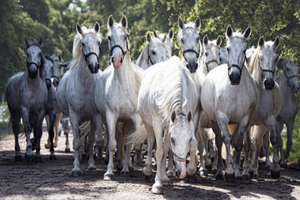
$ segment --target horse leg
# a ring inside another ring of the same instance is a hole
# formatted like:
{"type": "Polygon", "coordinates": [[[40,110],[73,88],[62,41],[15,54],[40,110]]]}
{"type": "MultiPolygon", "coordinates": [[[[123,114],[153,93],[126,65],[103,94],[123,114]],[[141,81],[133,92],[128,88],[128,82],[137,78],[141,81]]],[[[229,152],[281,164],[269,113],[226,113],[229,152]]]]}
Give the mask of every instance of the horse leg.
{"type": "Polygon", "coordinates": [[[286,163],[283,151],[283,142],[281,134],[282,129],[284,124],[279,122],[280,121],[276,120],[276,127],[277,137],[278,145],[278,149],[280,153],[280,167],[285,168],[287,167],[287,163],[286,163]]]}
{"type": "Polygon", "coordinates": [[[197,131],[198,135],[198,149],[200,157],[200,164],[199,168],[200,176],[208,176],[208,174],[207,169],[206,169],[204,160],[203,153],[205,149],[204,144],[207,141],[203,141],[205,140],[203,139],[207,137],[204,137],[204,134],[207,134],[205,130],[204,129],[200,127],[198,133],[197,131]]]}
{"type": "Polygon", "coordinates": [[[117,163],[116,167],[118,171],[122,170],[123,166],[123,159],[122,155],[124,151],[124,144],[122,135],[123,133],[121,129],[120,131],[119,123],[117,123],[116,126],[116,134],[117,148],[116,157],[117,163]]]}
{"type": "Polygon", "coordinates": [[[155,137],[153,127],[145,123],[145,127],[147,131],[147,138],[148,146],[147,157],[145,163],[145,167],[143,169],[143,178],[146,180],[150,180],[150,179],[152,175],[152,151],[153,145],[155,141],[155,137]]]}
{"type": "Polygon", "coordinates": [[[204,141],[204,152],[203,157],[205,164],[205,168],[209,168],[207,167],[211,168],[211,164],[212,164],[210,159],[209,158],[209,138],[210,134],[205,131],[206,133],[206,137],[203,137],[204,141]]]}
{"type": "MultiPolygon", "coordinates": [[[[163,133],[162,126],[161,122],[157,116],[155,119],[154,117],[153,127],[156,140],[156,146],[157,148],[156,153],[157,171],[156,175],[155,182],[152,187],[152,193],[156,194],[160,194],[163,193],[162,176],[162,161],[164,154],[163,141],[162,137],[163,133]]],[[[150,144],[149,146],[151,146],[150,144]]],[[[150,150],[149,152],[151,152],[150,150]]]]}
{"type": "Polygon", "coordinates": [[[97,122],[93,120],[91,122],[91,128],[90,132],[88,136],[88,140],[89,146],[88,144],[89,150],[89,158],[88,162],[89,166],[88,165],[88,170],[93,171],[95,171],[97,169],[95,165],[94,158],[93,154],[95,153],[93,151],[94,147],[96,131],[96,123],[100,123],[98,122],[97,122]]]}
{"type": "MultiPolygon", "coordinates": [[[[285,150],[284,155],[285,159],[286,159],[290,156],[290,152],[292,145],[292,134],[294,122],[294,118],[292,121],[288,121],[286,124],[287,128],[287,136],[286,151],[285,150]]],[[[279,134],[281,133],[276,133],[279,134]]]]}
{"type": "Polygon", "coordinates": [[[50,122],[48,131],[49,135],[50,143],[50,160],[56,160],[56,157],[54,151],[54,141],[53,143],[54,135],[54,125],[56,118],[56,110],[54,109],[50,112],[49,117],[50,121],[48,122],[50,122]]]}
{"type": "Polygon", "coordinates": [[[274,151],[273,158],[273,164],[270,168],[271,172],[271,178],[272,178],[276,179],[280,177],[280,169],[279,162],[278,149],[278,145],[277,134],[279,134],[276,130],[276,119],[274,115],[270,116],[266,122],[266,126],[267,126],[270,132],[270,138],[273,148],[273,153],[274,151]]]}
{"type": "Polygon", "coordinates": [[[116,125],[118,117],[114,113],[109,110],[107,110],[106,115],[106,119],[108,127],[109,135],[109,141],[108,145],[109,155],[109,161],[107,167],[107,171],[104,175],[104,180],[106,181],[110,181],[114,175],[113,171],[114,167],[114,165],[113,160],[116,147],[117,144],[115,135],[116,129],[116,125]]]}
{"type": "MultiPolygon", "coordinates": [[[[215,138],[215,142],[218,150],[217,153],[215,160],[216,163],[217,161],[217,171],[215,176],[216,180],[224,180],[223,172],[222,155],[222,150],[221,152],[223,142],[221,132],[219,127],[217,123],[216,122],[212,122],[212,128],[214,132],[216,137],[215,138]]],[[[230,150],[229,151],[230,153],[230,150]]],[[[233,169],[232,170],[233,172],[233,169]]]]}
{"type": "Polygon", "coordinates": [[[81,143],[79,132],[79,121],[80,119],[78,114],[72,110],[70,108],[69,115],[70,116],[69,118],[71,125],[73,133],[73,140],[74,158],[72,173],[72,176],[80,176],[81,174],[80,165],[80,161],[79,154],[80,148],[82,144],[81,143]]]}
{"type": "Polygon", "coordinates": [[[166,152],[169,152],[170,148],[170,134],[166,134],[165,132],[163,140],[164,153],[165,152],[163,156],[162,165],[162,173],[161,171],[162,177],[162,183],[163,185],[167,185],[171,184],[171,180],[168,177],[166,173],[166,156],[167,156],[166,152]]]}
{"type": "Polygon", "coordinates": [[[269,144],[270,132],[268,131],[267,130],[264,136],[263,143],[263,149],[265,150],[265,154],[266,160],[265,159],[266,164],[265,167],[269,167],[267,168],[271,167],[272,164],[271,163],[269,155],[269,144]]]}
{"type": "MultiPolygon", "coordinates": [[[[190,143],[190,160],[187,168],[187,172],[188,182],[194,183],[197,182],[197,175],[196,177],[197,165],[196,163],[197,159],[196,155],[197,149],[197,145],[198,141],[196,140],[195,133],[197,132],[193,132],[192,137],[192,141],[190,143]]],[[[193,125],[192,123],[191,128],[193,131],[193,125]]],[[[199,121],[197,121],[197,125],[199,122],[199,121]]],[[[199,120],[199,116],[198,119],[199,120]]],[[[169,143],[169,140],[168,141],[169,143]]]]}
{"type": "Polygon", "coordinates": [[[54,137],[53,142],[54,140],[53,147],[55,148],[57,147],[58,137],[58,133],[59,129],[60,121],[62,117],[62,112],[57,109],[56,110],[56,115],[54,123],[54,129],[53,127],[54,133],[54,137]]]}
{"type": "Polygon", "coordinates": [[[104,138],[103,140],[103,119],[101,114],[96,114],[94,117],[94,121],[96,125],[97,134],[95,146],[94,151],[94,157],[97,158],[102,158],[103,156],[104,138]]]}
{"type": "MultiPolygon", "coordinates": [[[[44,110],[43,110],[39,112],[38,111],[36,125],[35,124],[35,129],[37,134],[36,135],[36,142],[35,147],[36,151],[35,156],[35,161],[36,163],[40,163],[41,161],[40,149],[41,149],[40,145],[40,141],[42,136],[42,126],[44,115],[44,110]]],[[[53,132],[53,128],[52,126],[52,130],[53,132]]],[[[50,136],[51,138],[51,133],[50,136]]]]}
{"type": "Polygon", "coordinates": [[[11,121],[14,134],[15,138],[15,160],[17,161],[21,161],[21,156],[20,151],[19,140],[18,142],[19,136],[18,138],[19,134],[20,120],[20,115],[19,113],[14,111],[10,109],[11,119],[10,119],[11,121]]]}
{"type": "Polygon", "coordinates": [[[26,107],[21,106],[20,109],[20,111],[24,127],[24,131],[25,131],[27,145],[26,148],[25,158],[28,162],[33,160],[33,156],[32,146],[30,138],[31,130],[31,126],[29,122],[28,115],[29,117],[29,113],[26,107]]]}
{"type": "Polygon", "coordinates": [[[169,149],[168,156],[168,169],[166,173],[167,176],[169,177],[174,175],[175,173],[174,174],[174,170],[173,167],[174,169],[173,162],[173,154],[171,150],[172,149],[169,149]]]}
{"type": "Polygon", "coordinates": [[[249,126],[244,134],[244,150],[245,154],[243,167],[243,171],[242,176],[243,180],[250,180],[250,177],[249,170],[251,167],[251,162],[250,158],[251,150],[251,138],[250,136],[251,126],[249,126]]]}
{"type": "MultiPolygon", "coordinates": [[[[123,176],[127,176],[129,173],[133,171],[133,167],[130,158],[130,152],[132,145],[132,143],[125,145],[126,147],[125,153],[125,157],[123,161],[123,167],[121,171],[121,173],[123,176]],[[129,165],[131,164],[131,169],[129,169],[129,165]]],[[[129,127],[133,127],[132,125],[134,124],[130,123],[125,123],[122,129],[122,140],[125,140],[126,135],[132,133],[132,128],[129,127]]]]}
{"type": "Polygon", "coordinates": [[[69,132],[69,120],[65,120],[63,127],[64,131],[64,135],[66,136],[66,146],[65,151],[66,153],[70,153],[69,140],[69,136],[68,138],[69,132]]]}
{"type": "Polygon", "coordinates": [[[48,149],[49,149],[51,145],[50,132],[49,134],[50,125],[51,121],[50,123],[50,116],[48,115],[45,116],[47,127],[47,131],[48,129],[49,136],[45,143],[45,148],[48,149]]]}
{"type": "MultiPolygon", "coordinates": [[[[134,144],[134,149],[136,153],[135,154],[133,157],[133,159],[132,159],[134,163],[142,163],[143,161],[142,147],[143,143],[141,144],[134,144]]],[[[130,132],[133,133],[133,130],[130,132]]]]}

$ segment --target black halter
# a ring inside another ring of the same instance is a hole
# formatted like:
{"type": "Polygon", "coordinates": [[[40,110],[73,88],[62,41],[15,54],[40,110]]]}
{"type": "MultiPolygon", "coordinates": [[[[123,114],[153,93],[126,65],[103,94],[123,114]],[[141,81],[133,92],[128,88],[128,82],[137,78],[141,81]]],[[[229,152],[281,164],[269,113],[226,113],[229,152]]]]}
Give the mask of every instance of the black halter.
{"type": "Polygon", "coordinates": [[[273,73],[272,74],[274,78],[275,71],[274,71],[267,69],[262,69],[261,66],[260,67],[262,71],[262,73],[265,72],[273,73]]]}
{"type": "Polygon", "coordinates": [[[243,68],[244,65],[243,64],[241,68],[237,65],[232,65],[230,68],[227,61],[228,71],[228,76],[230,71],[230,70],[233,66],[234,67],[238,68],[240,72],[240,76],[242,76],[242,72],[243,68]]]}
{"type": "Polygon", "coordinates": [[[112,51],[116,48],[120,48],[122,52],[123,58],[123,60],[126,55],[128,50],[128,52],[131,52],[129,48],[128,47],[128,40],[126,37],[126,47],[127,51],[123,51],[125,50],[119,45],[114,45],[113,47],[108,50],[108,54],[111,58],[112,54],[112,51]]]}
{"type": "Polygon", "coordinates": [[[208,65],[213,62],[214,62],[218,63],[216,64],[219,65],[219,63],[216,59],[212,59],[214,60],[211,60],[205,63],[207,72],[209,72],[208,65]]]}
{"type": "Polygon", "coordinates": [[[183,50],[183,54],[182,52],[184,59],[185,57],[186,62],[187,60],[185,56],[185,53],[190,52],[192,52],[196,54],[197,60],[199,58],[199,54],[201,54],[193,49],[188,49],[184,51],[183,50]]]}
{"type": "MultiPolygon", "coordinates": [[[[84,54],[83,52],[83,54],[85,58],[85,62],[87,63],[87,58],[91,55],[95,55],[97,58],[98,64],[99,62],[99,57],[95,52],[91,52],[87,54],[84,54]]],[[[100,51],[101,53],[101,48],[100,51]]]]}
{"type": "Polygon", "coordinates": [[[298,75],[294,75],[290,76],[290,77],[286,75],[286,76],[289,82],[290,79],[295,77],[298,78],[298,75]]]}

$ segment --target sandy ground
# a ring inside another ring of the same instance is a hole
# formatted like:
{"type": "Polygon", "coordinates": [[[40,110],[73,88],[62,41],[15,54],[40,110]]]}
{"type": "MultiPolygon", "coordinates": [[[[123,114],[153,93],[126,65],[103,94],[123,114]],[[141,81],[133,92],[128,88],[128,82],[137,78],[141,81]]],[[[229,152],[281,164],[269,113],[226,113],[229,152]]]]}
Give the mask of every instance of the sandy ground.
{"type": "MultiPolygon", "coordinates": [[[[55,151],[57,158],[54,162],[49,160],[49,151],[43,147],[48,135],[45,131],[42,138],[42,163],[28,163],[22,156],[22,161],[16,162],[14,159],[14,137],[12,136],[0,141],[0,199],[260,199],[300,199],[300,171],[292,168],[281,170],[281,178],[277,180],[271,180],[269,170],[263,168],[264,163],[261,163],[259,173],[260,178],[256,180],[246,181],[239,185],[215,180],[212,174],[204,178],[198,176],[198,182],[194,184],[187,183],[187,180],[181,180],[175,177],[171,178],[173,184],[164,186],[164,194],[160,195],[155,195],[151,193],[151,187],[154,182],[155,171],[153,173],[152,180],[148,182],[142,178],[142,169],[144,164],[138,165],[134,165],[134,172],[133,177],[122,177],[119,172],[115,171],[114,181],[107,182],[102,180],[106,169],[103,158],[96,160],[97,171],[91,172],[87,170],[87,160],[83,160],[81,165],[82,173],[81,177],[72,177],[71,172],[73,160],[73,151],[71,148],[71,153],[65,153],[65,135],[59,136],[59,144],[55,151]]],[[[22,155],[25,155],[25,136],[21,136],[20,140],[20,144],[22,155]]],[[[70,135],[71,147],[72,149],[72,135],[70,135]]]]}

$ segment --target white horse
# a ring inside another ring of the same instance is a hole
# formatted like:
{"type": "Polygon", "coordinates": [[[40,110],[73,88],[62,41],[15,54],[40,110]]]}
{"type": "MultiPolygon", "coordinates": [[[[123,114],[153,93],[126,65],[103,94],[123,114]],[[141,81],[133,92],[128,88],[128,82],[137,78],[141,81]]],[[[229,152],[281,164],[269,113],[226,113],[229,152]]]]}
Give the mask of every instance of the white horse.
{"type": "MultiPolygon", "coordinates": [[[[115,149],[117,144],[115,135],[117,122],[119,121],[126,122],[133,122],[136,131],[138,132],[142,131],[145,139],[146,139],[146,131],[143,125],[143,123],[137,109],[137,99],[143,71],[143,69],[138,66],[133,64],[130,59],[130,49],[127,28],[128,23],[126,17],[122,16],[120,23],[115,23],[113,18],[111,15],[108,19],[108,24],[109,32],[108,36],[109,42],[109,54],[111,57],[111,63],[113,64],[106,68],[97,83],[94,96],[98,110],[105,116],[108,127],[109,137],[108,149],[109,153],[109,162],[107,167],[107,171],[104,175],[104,180],[112,180],[114,165],[113,160],[115,149]]],[[[125,174],[129,172],[129,158],[125,157],[123,164],[123,168],[121,172],[125,174]]],[[[131,147],[131,145],[127,145],[126,149],[131,147]]]]}
{"type": "Polygon", "coordinates": [[[157,168],[157,172],[154,185],[152,187],[152,193],[163,193],[163,188],[162,184],[170,182],[166,174],[166,154],[169,150],[170,140],[171,142],[171,150],[175,157],[180,162],[176,162],[177,175],[181,178],[185,177],[187,173],[190,178],[194,178],[196,171],[196,166],[195,159],[197,147],[197,142],[194,131],[194,125],[192,119],[192,113],[196,111],[197,99],[197,93],[195,84],[191,77],[189,72],[178,58],[174,56],[170,59],[164,62],[158,63],[145,71],[143,77],[138,98],[138,109],[147,130],[148,136],[148,153],[143,172],[144,179],[150,179],[152,172],[152,162],[151,155],[154,142],[156,140],[157,148],[156,152],[157,168]],[[187,170],[185,162],[190,152],[190,162],[187,170]],[[163,137],[163,130],[166,131],[163,137]]]}
{"type": "MultiPolygon", "coordinates": [[[[202,84],[203,84],[204,80],[208,73],[216,67],[219,66],[220,60],[220,46],[222,43],[222,38],[219,36],[216,40],[210,41],[207,36],[206,34],[203,38],[203,44],[204,50],[203,55],[201,60],[199,60],[199,70],[202,76],[201,83],[202,84]]],[[[199,170],[201,175],[207,176],[208,175],[207,170],[205,166],[209,166],[211,163],[209,159],[208,158],[208,144],[209,140],[215,139],[212,130],[206,129],[204,129],[199,126],[199,128],[196,134],[197,134],[198,138],[198,149],[200,157],[200,165],[199,170]]]]}
{"type": "MultiPolygon", "coordinates": [[[[169,50],[172,54],[173,44],[172,46],[172,41],[174,36],[174,32],[172,28],[171,28],[168,33],[167,36],[167,38],[165,39],[165,43],[169,48],[169,50]]],[[[158,34],[155,30],[154,28],[153,32],[154,36],[162,41],[164,40],[165,34],[158,34]]]]}
{"type": "MultiPolygon", "coordinates": [[[[300,86],[298,82],[299,74],[299,69],[296,62],[292,62],[290,59],[284,58],[283,61],[283,69],[282,73],[279,77],[276,82],[277,82],[280,88],[282,100],[282,104],[280,112],[276,118],[277,136],[278,146],[280,153],[281,158],[280,159],[280,166],[286,168],[287,166],[285,159],[289,157],[290,151],[292,144],[292,134],[295,117],[299,111],[299,107],[297,98],[295,94],[297,93],[300,86]],[[287,124],[287,135],[286,152],[283,152],[282,148],[283,144],[281,133],[283,129],[283,124],[287,124]]],[[[264,145],[266,153],[266,162],[270,160],[268,158],[269,152],[269,139],[265,134],[264,139],[264,145]]]]}
{"type": "MultiPolygon", "coordinates": [[[[225,171],[225,177],[228,182],[234,181],[238,184],[242,179],[239,169],[239,163],[240,155],[243,145],[243,135],[249,124],[251,116],[254,114],[258,107],[259,101],[259,91],[255,82],[245,67],[244,69],[245,53],[247,48],[246,43],[246,39],[248,39],[251,33],[251,29],[249,26],[243,34],[237,32],[233,33],[231,26],[228,26],[226,31],[227,41],[227,64],[221,65],[210,72],[204,81],[201,93],[201,102],[204,113],[206,114],[208,119],[205,123],[201,121],[201,127],[208,127],[211,125],[216,136],[218,150],[221,150],[222,142],[221,132],[222,132],[227,154],[226,161],[227,167],[225,171]],[[232,137],[227,126],[229,124],[238,124],[238,128],[235,131],[232,137]],[[230,153],[230,145],[232,145],[234,149],[233,159],[230,153]]],[[[218,171],[216,177],[218,179],[223,179],[221,152],[218,151],[218,171]]]]}
{"type": "MultiPolygon", "coordinates": [[[[74,156],[74,167],[72,170],[72,175],[75,176],[81,175],[79,153],[79,149],[82,144],[80,138],[78,129],[80,121],[86,121],[91,120],[91,131],[89,137],[89,170],[95,170],[96,168],[94,162],[93,149],[95,138],[95,130],[102,136],[102,116],[95,105],[94,92],[96,84],[96,80],[100,77],[99,66],[99,60],[100,46],[102,38],[100,34],[100,25],[96,22],[93,28],[88,29],[77,24],[76,26],[77,34],[75,37],[73,45],[73,58],[70,64],[71,68],[62,78],[57,89],[57,103],[60,110],[65,114],[69,116],[74,136],[73,143],[73,147],[75,151],[74,156]]],[[[103,137],[97,137],[101,139],[98,144],[101,146],[101,141],[103,144],[103,137]]]]}
{"type": "MultiPolygon", "coordinates": [[[[249,125],[259,125],[251,130],[251,139],[249,133],[245,139],[245,144],[244,146],[245,156],[243,168],[243,179],[250,179],[249,171],[250,165],[250,160],[249,153],[251,153],[254,161],[253,166],[253,175],[256,179],[258,176],[258,155],[263,142],[263,136],[268,128],[271,133],[271,140],[274,152],[273,161],[273,166],[271,166],[271,178],[279,178],[280,174],[280,167],[278,164],[279,160],[278,153],[278,146],[276,128],[276,118],[280,111],[281,107],[281,96],[280,89],[277,83],[274,81],[276,68],[276,64],[279,58],[275,51],[275,50],[279,44],[279,38],[277,37],[274,42],[271,41],[265,42],[263,37],[260,37],[256,50],[252,57],[250,64],[249,72],[257,83],[260,91],[260,100],[258,109],[252,117],[249,125]]],[[[250,127],[247,132],[250,133],[250,127]]]]}
{"type": "Polygon", "coordinates": [[[25,157],[26,161],[31,161],[33,158],[33,148],[36,148],[35,162],[41,162],[40,147],[40,141],[42,134],[42,123],[45,112],[45,106],[47,102],[48,94],[47,88],[43,74],[45,59],[42,53],[42,49],[43,42],[41,37],[38,42],[30,41],[25,38],[26,51],[27,57],[27,68],[25,72],[20,72],[15,74],[10,77],[5,88],[5,92],[9,110],[11,115],[10,119],[15,137],[15,160],[20,161],[21,159],[19,142],[18,141],[20,118],[22,118],[27,143],[25,157]],[[31,143],[30,136],[32,128],[34,129],[34,134],[36,138],[35,146],[31,143]]]}

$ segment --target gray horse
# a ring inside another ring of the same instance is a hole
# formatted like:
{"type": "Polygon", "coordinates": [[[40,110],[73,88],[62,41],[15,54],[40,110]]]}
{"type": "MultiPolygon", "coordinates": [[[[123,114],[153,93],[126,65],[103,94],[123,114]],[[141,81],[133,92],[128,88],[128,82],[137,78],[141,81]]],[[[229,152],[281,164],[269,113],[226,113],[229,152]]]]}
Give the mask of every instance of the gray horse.
{"type": "MultiPolygon", "coordinates": [[[[283,72],[277,80],[279,86],[281,91],[282,101],[282,106],[279,114],[276,118],[276,127],[278,143],[278,147],[280,151],[281,158],[280,159],[280,167],[287,167],[287,163],[286,163],[285,159],[289,157],[292,144],[292,134],[295,117],[298,112],[299,112],[299,108],[297,99],[296,94],[299,88],[298,77],[299,79],[299,70],[296,63],[290,60],[285,58],[283,61],[283,72]],[[282,138],[280,133],[282,132],[284,123],[287,127],[287,139],[286,150],[283,154],[282,148],[283,144],[282,138]]],[[[266,152],[266,156],[268,159],[269,152],[268,154],[269,148],[269,138],[265,136],[264,139],[264,145],[266,152]]],[[[270,166],[270,161],[269,164],[270,166]]]]}
{"type": "Polygon", "coordinates": [[[7,101],[11,117],[11,121],[15,138],[15,160],[21,161],[20,148],[18,140],[20,117],[22,119],[26,136],[26,142],[27,142],[25,158],[29,161],[33,160],[33,146],[30,140],[30,136],[32,128],[34,129],[36,137],[35,150],[36,148],[35,161],[37,162],[41,162],[40,149],[40,141],[42,134],[42,123],[45,112],[45,106],[47,102],[48,95],[46,83],[43,77],[44,61],[41,48],[43,44],[42,37],[37,41],[39,42],[29,41],[25,38],[26,51],[27,57],[27,71],[17,73],[10,77],[7,83],[5,91],[7,101]]]}

